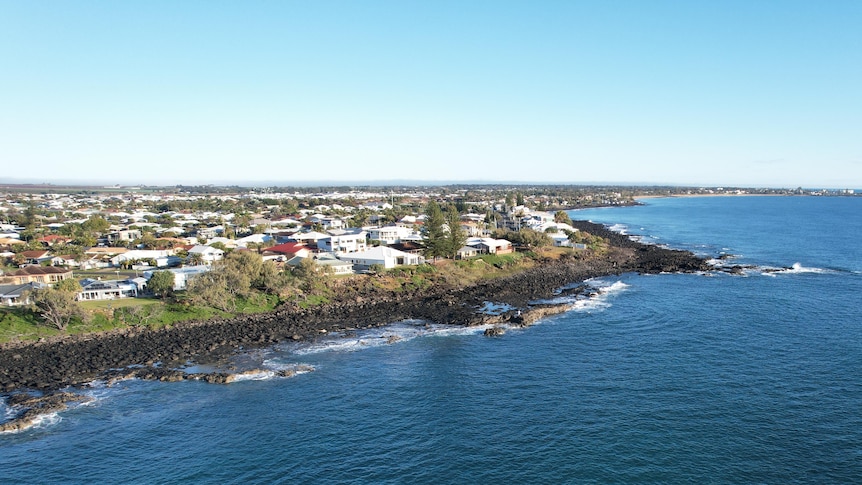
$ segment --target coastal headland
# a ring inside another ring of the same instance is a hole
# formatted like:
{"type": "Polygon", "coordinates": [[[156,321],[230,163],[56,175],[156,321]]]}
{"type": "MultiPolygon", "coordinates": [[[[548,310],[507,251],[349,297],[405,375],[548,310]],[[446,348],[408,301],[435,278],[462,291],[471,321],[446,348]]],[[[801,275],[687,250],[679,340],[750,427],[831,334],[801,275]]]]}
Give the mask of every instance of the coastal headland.
{"type": "Polygon", "coordinates": [[[368,297],[355,297],[349,301],[337,301],[309,308],[285,307],[268,313],[247,315],[229,319],[182,323],[159,329],[127,329],[26,344],[7,344],[0,348],[0,393],[28,389],[46,392],[87,383],[95,379],[110,377],[110,371],[135,366],[179,367],[188,362],[218,362],[242,349],[271,345],[287,339],[300,340],[312,339],[324,333],[375,327],[406,319],[419,319],[441,324],[474,325],[502,323],[527,324],[550,311],[541,305],[530,305],[531,301],[552,296],[561,287],[595,277],[632,272],[646,273],[699,271],[709,269],[706,261],[690,253],[642,244],[589,222],[575,221],[575,226],[607,239],[611,247],[603,256],[583,259],[569,258],[545,262],[522,272],[464,287],[449,286],[396,293],[382,292],[368,297]],[[516,310],[497,315],[490,315],[477,310],[486,302],[505,304],[516,310]]]}

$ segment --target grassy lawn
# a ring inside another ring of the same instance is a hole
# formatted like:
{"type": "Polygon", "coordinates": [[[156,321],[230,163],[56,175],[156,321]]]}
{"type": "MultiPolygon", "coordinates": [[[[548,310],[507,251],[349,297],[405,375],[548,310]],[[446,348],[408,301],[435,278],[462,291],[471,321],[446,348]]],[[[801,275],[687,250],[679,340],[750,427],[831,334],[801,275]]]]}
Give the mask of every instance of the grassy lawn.
{"type": "Polygon", "coordinates": [[[60,332],[54,329],[39,325],[38,319],[35,314],[26,310],[18,308],[2,308],[0,311],[0,342],[6,342],[16,340],[36,340],[43,337],[47,337],[56,335],[60,332]]]}
{"type": "Polygon", "coordinates": [[[120,298],[122,299],[106,300],[101,300],[85,301],[79,302],[80,306],[88,310],[101,309],[112,309],[160,304],[162,300],[146,298],[120,298]]]}
{"type": "Polygon", "coordinates": [[[141,276],[143,275],[143,271],[127,270],[102,269],[100,270],[74,270],[72,275],[76,278],[101,278],[105,280],[115,280],[118,278],[125,278],[141,276]]]}

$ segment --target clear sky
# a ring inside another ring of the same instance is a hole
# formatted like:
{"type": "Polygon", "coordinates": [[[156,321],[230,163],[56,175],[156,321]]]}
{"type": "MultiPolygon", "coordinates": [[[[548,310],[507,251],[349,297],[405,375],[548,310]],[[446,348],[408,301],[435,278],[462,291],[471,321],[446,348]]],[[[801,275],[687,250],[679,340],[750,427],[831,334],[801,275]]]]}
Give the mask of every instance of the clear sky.
{"type": "Polygon", "coordinates": [[[127,183],[360,182],[376,180],[556,182],[862,188],[862,0],[628,1],[369,1],[70,1],[0,0],[0,180],[127,183]]]}

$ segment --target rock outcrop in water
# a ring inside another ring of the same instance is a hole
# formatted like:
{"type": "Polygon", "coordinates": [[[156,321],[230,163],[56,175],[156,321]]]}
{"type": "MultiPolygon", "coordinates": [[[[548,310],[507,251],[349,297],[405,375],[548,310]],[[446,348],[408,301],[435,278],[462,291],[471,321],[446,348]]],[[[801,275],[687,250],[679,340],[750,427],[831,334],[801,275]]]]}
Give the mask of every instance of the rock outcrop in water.
{"type": "Polygon", "coordinates": [[[122,369],[141,364],[158,379],[187,378],[174,376],[170,370],[191,360],[201,363],[218,360],[234,353],[237,349],[270,345],[280,341],[311,339],[325,332],[374,327],[405,319],[420,319],[443,324],[472,325],[500,323],[529,324],[545,315],[566,310],[561,307],[532,307],[527,304],[533,300],[551,297],[557,288],[594,277],[631,272],[653,273],[702,271],[708,269],[706,262],[690,253],[641,244],[598,225],[582,221],[575,223],[575,227],[611,240],[612,248],[605,257],[584,259],[571,258],[547,262],[520,273],[464,288],[449,287],[405,293],[384,293],[375,298],[331,303],[309,309],[283,308],[266,314],[244,315],[232,319],[183,323],[155,330],[133,328],[101,334],[70,337],[60,340],[22,345],[5,345],[0,351],[0,393],[26,388],[48,391],[85,383],[97,378],[111,378],[110,369],[122,369]],[[486,301],[504,303],[523,310],[521,314],[486,315],[476,310],[486,301]],[[159,371],[152,370],[155,363],[162,363],[159,371]]]}

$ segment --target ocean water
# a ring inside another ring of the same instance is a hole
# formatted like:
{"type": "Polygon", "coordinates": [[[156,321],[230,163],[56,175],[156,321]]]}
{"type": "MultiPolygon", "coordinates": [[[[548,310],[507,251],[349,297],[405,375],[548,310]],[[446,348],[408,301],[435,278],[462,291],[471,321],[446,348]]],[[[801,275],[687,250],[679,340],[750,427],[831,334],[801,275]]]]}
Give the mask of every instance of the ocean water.
{"type": "Polygon", "coordinates": [[[484,337],[481,329],[448,328],[417,322],[400,322],[376,331],[325,338],[313,344],[289,344],[241,356],[236,365],[274,370],[304,364],[316,370],[286,379],[265,373],[225,386],[194,382],[168,383],[129,381],[84,390],[97,400],[50,417],[32,430],[0,435],[0,483],[783,483],[861,483],[862,474],[862,198],[740,197],[652,199],[645,206],[571,212],[574,217],[606,223],[650,242],[692,250],[707,256],[734,255],[722,263],[750,265],[743,276],[716,272],[701,274],[625,275],[589,281],[598,290],[595,298],[575,300],[575,309],[497,338],[484,337]]]}

